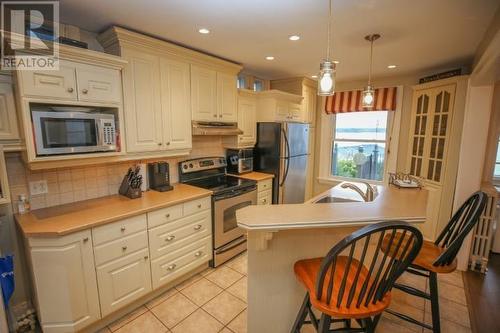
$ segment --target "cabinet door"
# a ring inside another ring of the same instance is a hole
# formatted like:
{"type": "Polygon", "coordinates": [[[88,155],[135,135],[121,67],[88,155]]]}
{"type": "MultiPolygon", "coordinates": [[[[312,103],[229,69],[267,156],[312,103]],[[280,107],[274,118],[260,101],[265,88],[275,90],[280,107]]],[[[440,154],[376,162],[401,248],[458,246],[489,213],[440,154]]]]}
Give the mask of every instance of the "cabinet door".
{"type": "Polygon", "coordinates": [[[124,56],[129,62],[124,71],[124,112],[125,120],[127,152],[142,152],[163,150],[163,130],[161,104],[160,99],[159,58],[155,56],[143,53],[127,51],[124,56]]]}
{"type": "Polygon", "coordinates": [[[78,65],[77,70],[78,96],[79,100],[82,101],[108,103],[113,103],[117,104],[121,102],[121,76],[119,70],[87,65],[78,65]]]}
{"type": "Polygon", "coordinates": [[[236,77],[233,75],[221,73],[217,73],[217,112],[219,120],[226,122],[237,122],[237,97],[238,95],[236,81],[236,77]]]}
{"type": "Polygon", "coordinates": [[[213,70],[192,65],[191,68],[191,97],[192,119],[199,121],[214,121],[218,120],[217,111],[217,76],[215,71],[213,70]]]}
{"type": "Polygon", "coordinates": [[[75,332],[99,319],[100,315],[99,302],[90,230],[77,233],[57,238],[29,239],[32,270],[38,308],[43,331],[52,333],[75,332]]]}
{"type": "Polygon", "coordinates": [[[430,105],[431,95],[429,91],[418,91],[414,93],[412,112],[412,118],[410,130],[411,131],[409,151],[410,161],[410,174],[419,177],[423,175],[423,170],[425,162],[425,158],[424,154],[428,132],[428,126],[430,115],[430,105]]]}
{"type": "Polygon", "coordinates": [[[22,82],[22,89],[21,94],[29,96],[37,96],[41,97],[68,100],[77,100],[76,70],[74,64],[61,60],[60,65],[58,70],[47,70],[19,71],[17,72],[22,82]]]}
{"type": "Polygon", "coordinates": [[[12,84],[9,82],[0,82],[0,140],[20,140],[15,105],[13,94],[12,84]]]}
{"type": "Polygon", "coordinates": [[[243,134],[239,135],[238,140],[239,140],[238,144],[249,145],[255,144],[256,140],[256,99],[244,97],[239,99],[238,104],[238,128],[242,130],[243,134]]]}
{"type": "Polygon", "coordinates": [[[287,121],[285,120],[290,120],[289,104],[287,101],[277,100],[276,103],[276,120],[282,120],[287,121]]]}
{"type": "Polygon", "coordinates": [[[167,149],[188,149],[192,147],[190,96],[190,75],[189,64],[162,58],[160,61],[161,97],[162,113],[164,123],[163,127],[164,131],[164,139],[167,149]]]}
{"type": "Polygon", "coordinates": [[[151,291],[151,279],[149,255],[149,250],[146,248],[128,256],[110,262],[97,268],[97,275],[100,294],[99,293],[102,315],[105,316],[141,297],[151,291]]]}
{"type": "Polygon", "coordinates": [[[304,110],[301,104],[291,103],[290,102],[289,109],[289,115],[290,119],[296,121],[300,122],[304,122],[305,120],[304,113],[303,115],[303,110],[304,110]]]}
{"type": "Polygon", "coordinates": [[[315,89],[308,86],[304,86],[303,93],[304,98],[302,102],[304,117],[305,121],[311,124],[312,127],[314,127],[316,122],[316,113],[317,97],[317,93],[315,89]]]}

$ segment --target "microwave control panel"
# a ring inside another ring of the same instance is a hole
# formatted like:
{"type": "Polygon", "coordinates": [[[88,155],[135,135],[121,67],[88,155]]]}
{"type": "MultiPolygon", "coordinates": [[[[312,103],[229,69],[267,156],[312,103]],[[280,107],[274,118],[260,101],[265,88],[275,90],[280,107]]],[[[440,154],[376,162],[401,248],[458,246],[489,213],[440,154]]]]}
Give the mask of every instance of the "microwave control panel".
{"type": "Polygon", "coordinates": [[[106,145],[115,145],[116,143],[116,137],[115,126],[114,121],[110,120],[103,120],[102,123],[103,139],[103,143],[106,145]]]}

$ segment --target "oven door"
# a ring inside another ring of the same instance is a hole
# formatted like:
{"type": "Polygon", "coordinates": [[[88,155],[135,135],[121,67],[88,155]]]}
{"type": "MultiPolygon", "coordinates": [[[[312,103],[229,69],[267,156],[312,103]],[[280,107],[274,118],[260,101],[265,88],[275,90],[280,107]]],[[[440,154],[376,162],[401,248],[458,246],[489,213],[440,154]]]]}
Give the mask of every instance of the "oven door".
{"type": "Polygon", "coordinates": [[[236,215],[237,210],[250,205],[255,205],[257,202],[257,192],[255,187],[251,187],[250,189],[241,190],[237,190],[229,194],[218,196],[214,196],[214,244],[216,249],[242,236],[245,234],[244,230],[237,226],[236,215]]]}
{"type": "Polygon", "coordinates": [[[60,112],[38,111],[32,111],[34,134],[37,155],[46,155],[65,154],[107,151],[116,149],[115,145],[104,145],[100,126],[100,119],[107,118],[114,118],[113,115],[84,113],[80,112],[60,112]]]}

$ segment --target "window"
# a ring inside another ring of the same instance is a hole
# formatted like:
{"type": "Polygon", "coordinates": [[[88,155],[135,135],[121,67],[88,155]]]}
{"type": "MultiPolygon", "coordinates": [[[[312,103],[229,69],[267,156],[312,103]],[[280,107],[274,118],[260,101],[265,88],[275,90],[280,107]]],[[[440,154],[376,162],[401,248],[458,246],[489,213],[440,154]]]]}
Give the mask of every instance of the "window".
{"type": "Polygon", "coordinates": [[[259,79],[255,79],[254,81],[253,88],[254,91],[262,91],[264,90],[264,86],[263,81],[259,79]]]}
{"type": "Polygon", "coordinates": [[[493,177],[496,179],[500,179],[500,138],[497,147],[497,152],[496,157],[494,170],[493,177]]]}
{"type": "Polygon", "coordinates": [[[332,176],[340,177],[382,181],[384,176],[386,153],[386,149],[388,142],[387,130],[389,117],[389,111],[370,111],[368,112],[360,112],[340,113],[335,115],[333,130],[332,156],[331,171],[332,176]]]}

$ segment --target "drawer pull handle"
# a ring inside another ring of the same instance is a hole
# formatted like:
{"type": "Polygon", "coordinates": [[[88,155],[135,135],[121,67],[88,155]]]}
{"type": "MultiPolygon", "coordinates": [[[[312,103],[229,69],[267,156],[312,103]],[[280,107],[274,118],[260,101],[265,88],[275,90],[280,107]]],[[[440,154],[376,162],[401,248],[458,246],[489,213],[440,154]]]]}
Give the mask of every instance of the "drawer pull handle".
{"type": "Polygon", "coordinates": [[[194,226],[194,230],[200,230],[202,227],[202,225],[197,224],[199,225],[194,226]]]}
{"type": "Polygon", "coordinates": [[[170,214],[166,214],[165,216],[166,218],[170,218],[170,214]]]}
{"type": "Polygon", "coordinates": [[[84,243],[88,242],[89,240],[88,236],[87,238],[86,236],[83,240],[84,243]]]}
{"type": "Polygon", "coordinates": [[[122,225],[121,230],[123,233],[126,229],[126,227],[124,226],[123,227],[122,225]]]}
{"type": "Polygon", "coordinates": [[[204,253],[201,251],[199,251],[195,253],[195,257],[199,257],[204,253]]]}
{"type": "Polygon", "coordinates": [[[165,241],[169,242],[167,241],[171,241],[175,239],[175,236],[173,235],[171,235],[167,237],[166,236],[165,241]]]}
{"type": "Polygon", "coordinates": [[[169,266],[168,265],[167,270],[171,271],[175,269],[176,268],[176,264],[173,264],[169,266]]]}
{"type": "Polygon", "coordinates": [[[122,249],[122,251],[126,251],[127,250],[127,246],[123,246],[122,249]]]}
{"type": "Polygon", "coordinates": [[[200,208],[203,206],[200,204],[199,203],[197,207],[200,208]]]}

